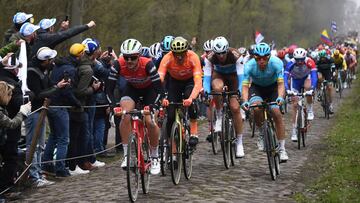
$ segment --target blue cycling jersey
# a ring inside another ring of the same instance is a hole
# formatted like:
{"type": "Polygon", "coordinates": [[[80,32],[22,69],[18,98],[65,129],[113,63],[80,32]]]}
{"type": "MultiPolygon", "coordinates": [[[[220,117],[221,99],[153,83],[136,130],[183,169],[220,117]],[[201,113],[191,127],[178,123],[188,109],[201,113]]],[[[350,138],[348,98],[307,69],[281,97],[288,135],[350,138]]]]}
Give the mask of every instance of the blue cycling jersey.
{"type": "Polygon", "coordinates": [[[271,56],[265,69],[266,70],[260,70],[259,66],[254,58],[249,61],[245,64],[244,72],[243,85],[248,85],[251,83],[250,82],[260,86],[265,87],[273,84],[276,82],[283,82],[283,62],[279,58],[275,56],[271,56]]]}

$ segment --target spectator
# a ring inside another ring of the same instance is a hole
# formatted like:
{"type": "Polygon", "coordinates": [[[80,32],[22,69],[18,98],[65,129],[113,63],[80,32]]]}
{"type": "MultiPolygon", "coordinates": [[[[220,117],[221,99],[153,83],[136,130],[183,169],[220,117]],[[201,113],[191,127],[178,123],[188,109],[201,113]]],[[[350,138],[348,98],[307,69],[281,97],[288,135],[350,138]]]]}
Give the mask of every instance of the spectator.
{"type": "Polygon", "coordinates": [[[55,33],[55,26],[56,20],[57,19],[53,18],[51,19],[42,19],[39,24],[41,29],[38,30],[36,38],[34,40],[34,44],[33,44],[31,53],[34,55],[36,54],[38,49],[42,47],[48,47],[52,49],[53,49],[59,44],[68,39],[93,27],[95,27],[95,22],[91,20],[88,24],[75,26],[71,28],[67,28],[69,27],[69,21],[64,21],[61,23],[61,27],[59,31],[55,33]]]}
{"type": "Polygon", "coordinates": [[[22,38],[18,35],[18,33],[22,25],[27,22],[32,23],[34,22],[33,14],[27,14],[23,12],[19,12],[15,14],[13,18],[13,26],[4,33],[3,47],[13,41],[15,41],[22,38]]]}
{"type": "MultiPolygon", "coordinates": [[[[20,107],[20,110],[13,119],[9,118],[5,107],[7,106],[10,100],[12,95],[12,91],[14,87],[3,81],[0,81],[0,92],[3,92],[0,96],[0,155],[3,156],[5,150],[4,145],[6,141],[7,136],[6,131],[8,129],[12,129],[16,128],[20,126],[23,119],[31,110],[31,103],[28,103],[20,107]]],[[[0,195],[0,202],[5,200],[5,194],[4,196],[0,195]]],[[[6,188],[0,188],[0,194],[4,189],[6,188]]]]}
{"type": "MultiPolygon", "coordinates": [[[[49,98],[50,96],[58,91],[62,88],[65,88],[70,82],[63,80],[59,82],[53,86],[50,82],[48,72],[52,69],[57,52],[47,47],[43,47],[37,51],[36,58],[33,58],[32,63],[33,66],[28,68],[27,84],[29,88],[33,94],[32,103],[32,111],[39,109],[43,105],[45,98],[49,98]]],[[[41,154],[44,149],[45,145],[45,120],[43,120],[37,147],[35,154],[34,152],[33,164],[30,169],[30,177],[34,182],[36,187],[41,187],[49,185],[54,184],[54,182],[46,180],[41,174],[41,168],[40,164],[35,164],[41,162],[41,154]]],[[[31,144],[32,140],[34,136],[36,126],[40,115],[39,111],[32,114],[25,120],[26,134],[27,157],[31,155],[27,152],[29,152],[29,148],[31,144]]]]}
{"type": "MultiPolygon", "coordinates": [[[[85,58],[84,57],[85,49],[85,45],[76,43],[70,47],[70,55],[76,58],[79,63],[76,69],[77,74],[76,76],[77,80],[75,86],[74,93],[76,97],[80,102],[82,106],[85,106],[87,101],[88,97],[98,90],[101,84],[95,81],[91,85],[91,81],[93,73],[91,66],[91,61],[85,58]]],[[[85,112],[83,108],[76,108],[70,110],[70,142],[69,146],[68,157],[74,157],[78,156],[85,155],[90,151],[88,148],[89,137],[90,135],[88,125],[89,121],[88,116],[85,112]]],[[[81,174],[84,169],[86,171],[95,169],[87,158],[80,158],[80,159],[69,160],[69,165],[70,173],[77,174],[80,172],[81,174]],[[77,168],[80,167],[80,170],[77,168]]]]}
{"type": "MultiPolygon", "coordinates": [[[[15,128],[7,130],[7,138],[1,150],[1,154],[3,158],[3,168],[0,174],[0,192],[7,188],[13,186],[16,173],[18,169],[17,165],[18,155],[18,142],[20,138],[21,132],[21,127],[19,126],[15,128]]],[[[21,88],[21,82],[17,76],[18,70],[21,66],[17,59],[15,65],[11,65],[10,61],[12,56],[14,56],[13,53],[9,53],[1,60],[0,75],[0,80],[6,82],[10,85],[14,87],[10,101],[6,107],[6,111],[8,112],[8,117],[12,119],[18,114],[21,105],[23,105],[23,94],[21,88]]]]}

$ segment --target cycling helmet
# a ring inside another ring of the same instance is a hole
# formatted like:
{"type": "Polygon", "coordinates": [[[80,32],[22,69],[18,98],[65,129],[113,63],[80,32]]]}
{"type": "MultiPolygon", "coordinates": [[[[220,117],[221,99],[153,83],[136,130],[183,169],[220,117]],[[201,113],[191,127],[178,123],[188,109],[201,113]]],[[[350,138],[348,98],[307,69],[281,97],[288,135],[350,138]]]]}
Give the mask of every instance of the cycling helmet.
{"type": "Polygon", "coordinates": [[[325,50],[321,50],[318,54],[318,55],[320,58],[325,57],[327,56],[325,55],[327,55],[325,50]]]}
{"type": "Polygon", "coordinates": [[[170,36],[165,36],[162,41],[161,44],[161,48],[163,52],[169,52],[171,49],[171,43],[174,39],[174,37],[169,35],[170,36]]]}
{"type": "Polygon", "coordinates": [[[310,57],[313,59],[317,59],[318,55],[318,52],[314,51],[313,50],[310,54],[310,57]]]}
{"type": "Polygon", "coordinates": [[[140,54],[141,56],[149,58],[150,57],[149,52],[149,47],[144,47],[146,46],[142,47],[141,52],[140,50],[140,54]]]}
{"type": "Polygon", "coordinates": [[[285,50],[279,50],[277,53],[277,57],[281,59],[284,59],[286,54],[285,50]]]}
{"type": "Polygon", "coordinates": [[[161,51],[161,43],[157,42],[158,43],[155,43],[149,47],[149,55],[154,58],[155,58],[160,55],[161,51]]]}
{"type": "Polygon", "coordinates": [[[206,51],[212,51],[213,47],[213,44],[214,40],[208,40],[204,43],[203,48],[203,50],[206,51]]]}
{"type": "Polygon", "coordinates": [[[246,50],[247,51],[245,47],[240,47],[238,50],[241,55],[246,54],[246,50]]]}
{"type": "Polygon", "coordinates": [[[336,56],[340,54],[340,52],[337,48],[334,52],[334,56],[335,54],[336,56]]]}
{"type": "Polygon", "coordinates": [[[264,42],[257,44],[254,50],[254,53],[259,56],[265,56],[270,55],[271,50],[270,46],[266,43],[262,43],[264,42]]]}
{"type": "Polygon", "coordinates": [[[188,45],[189,47],[188,41],[184,38],[180,36],[178,37],[176,37],[171,43],[171,51],[177,53],[179,53],[184,52],[188,50],[188,45]]]}
{"type": "Polygon", "coordinates": [[[216,53],[222,53],[227,51],[229,47],[229,44],[225,37],[220,36],[220,37],[215,38],[214,42],[213,43],[213,51],[216,53]]]}
{"type": "Polygon", "coordinates": [[[307,53],[305,49],[301,48],[296,48],[294,51],[293,57],[294,55],[295,60],[298,59],[305,59],[307,53]]]}
{"type": "Polygon", "coordinates": [[[294,49],[292,48],[288,48],[288,54],[293,54],[294,53],[294,49]]]}
{"type": "Polygon", "coordinates": [[[141,43],[138,40],[134,39],[126,39],[122,44],[120,48],[121,53],[124,54],[130,55],[131,54],[140,54],[142,47],[141,43]]]}

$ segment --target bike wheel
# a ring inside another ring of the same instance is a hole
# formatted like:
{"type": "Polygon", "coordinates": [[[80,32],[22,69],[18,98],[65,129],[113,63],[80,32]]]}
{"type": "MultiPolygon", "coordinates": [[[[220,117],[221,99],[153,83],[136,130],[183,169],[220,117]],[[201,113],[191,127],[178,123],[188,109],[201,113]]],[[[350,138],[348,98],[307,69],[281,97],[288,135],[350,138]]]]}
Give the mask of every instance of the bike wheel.
{"type": "Polygon", "coordinates": [[[339,95],[341,99],[342,97],[342,93],[343,89],[341,79],[341,75],[340,75],[337,81],[339,82],[337,82],[338,84],[337,85],[339,89],[339,95]]]}
{"type": "Polygon", "coordinates": [[[251,119],[251,121],[250,120],[249,118],[249,122],[251,122],[251,126],[252,132],[252,139],[255,135],[255,131],[256,125],[254,116],[254,112],[252,109],[250,113],[249,112],[249,116],[251,119]]]}
{"type": "Polygon", "coordinates": [[[180,127],[175,121],[172,126],[171,134],[170,139],[170,147],[169,151],[171,152],[170,159],[170,163],[171,174],[172,180],[175,185],[179,184],[181,173],[182,161],[181,142],[181,135],[180,131],[181,131],[180,127]]]}
{"type": "Polygon", "coordinates": [[[130,201],[135,202],[137,198],[139,189],[140,170],[138,164],[138,152],[137,139],[135,135],[136,134],[131,134],[129,138],[128,146],[127,167],[127,183],[128,193],[130,200],[130,201]]]}
{"type": "Polygon", "coordinates": [[[302,139],[302,144],[304,148],[306,146],[305,141],[306,143],[306,136],[308,128],[309,121],[307,119],[307,113],[306,109],[303,109],[304,113],[304,128],[302,132],[302,137],[301,135],[302,139]]]}
{"type": "Polygon", "coordinates": [[[192,172],[193,156],[193,152],[192,152],[188,143],[190,138],[190,128],[188,127],[186,127],[185,134],[184,147],[183,161],[184,175],[187,180],[188,180],[191,178],[192,172]]]}
{"type": "Polygon", "coordinates": [[[265,132],[265,136],[264,134],[265,142],[265,147],[267,156],[268,164],[270,172],[271,178],[272,180],[276,180],[276,173],[275,160],[273,154],[275,150],[272,144],[272,134],[270,129],[269,128],[268,123],[265,122],[263,128],[264,126],[265,132]]]}
{"type": "Polygon", "coordinates": [[[324,98],[322,99],[324,99],[324,103],[323,107],[325,115],[325,118],[328,119],[329,119],[329,105],[327,96],[326,92],[326,88],[324,88],[323,93],[324,98]]]}
{"type": "Polygon", "coordinates": [[[232,119],[231,121],[230,119],[229,126],[230,130],[229,128],[230,135],[229,138],[230,138],[229,140],[231,149],[230,150],[231,165],[234,166],[235,164],[236,147],[236,140],[235,129],[233,123],[232,119]]]}
{"type": "Polygon", "coordinates": [[[151,163],[150,150],[150,146],[148,136],[149,135],[145,134],[143,142],[141,148],[142,146],[141,152],[143,157],[144,163],[144,167],[146,168],[142,169],[145,171],[141,174],[141,178],[142,188],[143,194],[147,194],[149,190],[150,178],[150,169],[151,163]]]}
{"type": "Polygon", "coordinates": [[[301,137],[302,121],[302,108],[299,106],[298,106],[296,118],[297,124],[297,139],[298,149],[300,149],[301,143],[301,137]]]}
{"type": "Polygon", "coordinates": [[[211,127],[210,128],[212,129],[210,129],[212,141],[211,144],[212,142],[212,150],[214,155],[218,154],[220,145],[220,141],[219,134],[214,132],[214,122],[216,121],[216,117],[215,108],[212,108],[212,112],[211,112],[212,114],[210,123],[211,127]]]}
{"type": "Polygon", "coordinates": [[[168,169],[169,169],[168,165],[169,159],[169,141],[167,133],[166,124],[167,126],[167,119],[166,117],[162,124],[161,131],[160,142],[159,140],[160,161],[161,173],[164,177],[165,176],[168,169]]]}
{"type": "Polygon", "coordinates": [[[230,136],[229,127],[229,122],[226,118],[225,114],[226,114],[224,110],[224,114],[222,118],[222,124],[221,139],[221,143],[223,155],[224,164],[226,169],[229,169],[230,165],[230,152],[231,148],[229,140],[230,136]]]}

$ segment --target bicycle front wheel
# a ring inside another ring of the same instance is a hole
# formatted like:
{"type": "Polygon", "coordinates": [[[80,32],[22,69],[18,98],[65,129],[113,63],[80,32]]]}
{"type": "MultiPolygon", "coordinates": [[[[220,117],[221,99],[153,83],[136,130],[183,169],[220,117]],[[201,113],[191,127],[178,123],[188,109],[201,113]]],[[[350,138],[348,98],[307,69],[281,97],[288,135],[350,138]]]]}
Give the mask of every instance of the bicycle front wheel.
{"type": "Polygon", "coordinates": [[[302,121],[303,117],[302,112],[302,107],[298,106],[297,111],[296,117],[297,123],[297,139],[298,149],[300,149],[301,145],[301,141],[302,137],[301,137],[302,121]]]}
{"type": "Polygon", "coordinates": [[[212,141],[212,150],[214,155],[218,154],[220,145],[220,142],[219,133],[215,132],[214,130],[214,126],[216,119],[216,117],[215,108],[212,108],[211,113],[210,126],[210,130],[212,141]]]}
{"type": "Polygon", "coordinates": [[[135,134],[131,134],[129,138],[127,153],[127,183],[128,193],[130,200],[130,201],[135,202],[137,198],[139,190],[140,172],[140,170],[138,164],[138,152],[137,139],[135,134]]]}
{"type": "Polygon", "coordinates": [[[230,153],[231,165],[234,166],[235,164],[236,147],[236,140],[235,129],[233,124],[233,120],[228,119],[229,121],[229,131],[230,133],[229,138],[230,146],[231,150],[230,148],[230,153]]]}
{"type": "Polygon", "coordinates": [[[169,169],[168,165],[170,152],[169,154],[169,141],[166,128],[167,123],[167,119],[166,117],[162,124],[161,133],[159,144],[160,154],[160,161],[161,173],[164,177],[165,176],[168,169],[169,169]]]}
{"type": "Polygon", "coordinates": [[[144,162],[144,169],[143,167],[141,171],[141,175],[142,189],[144,194],[146,194],[149,192],[150,176],[150,168],[151,164],[150,151],[150,146],[148,136],[149,135],[145,134],[143,142],[141,148],[142,146],[141,151],[144,162]]]}
{"type": "Polygon", "coordinates": [[[223,155],[224,164],[227,170],[228,168],[229,170],[231,160],[230,159],[230,153],[231,148],[230,135],[229,121],[227,120],[225,114],[225,110],[222,119],[222,124],[221,139],[221,143],[223,155]]]}
{"type": "Polygon", "coordinates": [[[274,156],[275,148],[272,143],[272,134],[267,122],[266,121],[263,125],[263,128],[265,133],[264,137],[265,141],[265,146],[267,157],[269,169],[271,177],[272,180],[276,180],[276,169],[274,156]]]}
{"type": "Polygon", "coordinates": [[[188,144],[190,137],[190,128],[188,127],[186,127],[185,132],[185,139],[183,143],[185,143],[184,148],[183,160],[184,170],[184,175],[187,180],[188,180],[191,178],[192,172],[192,164],[193,156],[192,158],[193,153],[190,148],[189,144],[188,144]]]}
{"type": "Polygon", "coordinates": [[[179,139],[182,139],[181,134],[181,129],[179,125],[175,122],[174,122],[172,126],[171,134],[170,139],[170,149],[169,149],[171,153],[170,160],[171,165],[170,163],[171,174],[172,180],[175,185],[179,184],[181,173],[182,163],[183,159],[182,161],[181,140],[179,139]]]}

